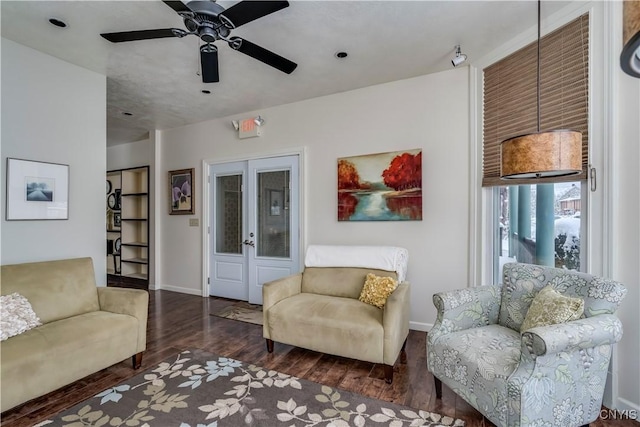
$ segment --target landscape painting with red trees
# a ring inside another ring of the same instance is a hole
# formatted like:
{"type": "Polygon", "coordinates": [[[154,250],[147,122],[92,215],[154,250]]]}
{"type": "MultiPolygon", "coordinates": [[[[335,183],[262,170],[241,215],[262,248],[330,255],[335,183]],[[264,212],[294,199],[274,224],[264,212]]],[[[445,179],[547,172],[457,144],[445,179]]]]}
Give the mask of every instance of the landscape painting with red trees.
{"type": "Polygon", "coordinates": [[[387,221],[422,220],[422,149],[414,149],[403,151],[348,157],[338,159],[338,221],[387,221]]]}

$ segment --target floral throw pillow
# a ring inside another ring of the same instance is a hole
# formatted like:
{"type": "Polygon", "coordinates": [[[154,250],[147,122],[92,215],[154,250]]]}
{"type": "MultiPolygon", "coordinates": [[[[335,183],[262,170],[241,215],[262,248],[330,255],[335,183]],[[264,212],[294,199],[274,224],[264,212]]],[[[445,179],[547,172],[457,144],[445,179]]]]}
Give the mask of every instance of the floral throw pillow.
{"type": "Polygon", "coordinates": [[[398,287],[398,281],[391,277],[383,277],[377,276],[370,272],[366,277],[365,283],[358,299],[363,302],[377,307],[381,309],[383,308],[389,295],[398,287]]]}
{"type": "Polygon", "coordinates": [[[576,298],[563,295],[549,285],[545,287],[535,296],[523,322],[520,331],[523,332],[534,327],[552,325],[579,319],[584,312],[584,300],[580,298],[576,298]]]}
{"type": "Polygon", "coordinates": [[[12,294],[0,296],[0,341],[3,341],[13,336],[18,335],[42,324],[36,315],[27,299],[23,296],[17,293],[12,294]]]}

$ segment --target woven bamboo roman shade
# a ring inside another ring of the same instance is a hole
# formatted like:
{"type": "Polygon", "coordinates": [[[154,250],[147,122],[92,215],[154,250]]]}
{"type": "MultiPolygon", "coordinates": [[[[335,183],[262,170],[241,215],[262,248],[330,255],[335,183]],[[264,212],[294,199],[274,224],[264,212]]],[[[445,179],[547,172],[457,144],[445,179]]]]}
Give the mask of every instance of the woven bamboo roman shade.
{"type": "Polygon", "coordinates": [[[483,142],[483,186],[496,186],[586,180],[588,168],[588,90],[589,18],[587,13],[540,39],[540,92],[541,130],[566,129],[582,132],[582,172],[577,175],[561,177],[501,180],[500,175],[500,144],[503,140],[527,133],[537,132],[537,42],[532,43],[484,69],[483,142]]]}

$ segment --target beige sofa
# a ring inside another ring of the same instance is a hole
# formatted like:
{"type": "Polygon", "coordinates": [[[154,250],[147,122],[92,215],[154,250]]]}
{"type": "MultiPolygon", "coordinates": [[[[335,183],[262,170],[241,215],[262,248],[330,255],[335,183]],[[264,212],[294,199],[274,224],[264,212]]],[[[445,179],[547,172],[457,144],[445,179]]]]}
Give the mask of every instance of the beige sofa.
{"type": "Polygon", "coordinates": [[[358,301],[367,273],[373,273],[378,276],[398,277],[397,272],[370,268],[348,267],[320,267],[306,266],[303,272],[264,284],[263,289],[263,335],[266,340],[268,352],[272,352],[275,341],[329,354],[385,365],[385,380],[391,384],[393,377],[393,368],[401,351],[403,355],[409,328],[409,304],[410,290],[408,282],[403,281],[389,297],[383,309],[358,301]]]}
{"type": "Polygon", "coordinates": [[[142,290],[96,287],[93,264],[90,257],[64,260],[1,266],[1,295],[18,293],[28,300],[42,325],[0,342],[1,363],[1,411],[4,411],[131,357],[135,369],[140,366],[143,352],[146,347],[146,331],[148,308],[148,293],[142,290]]]}

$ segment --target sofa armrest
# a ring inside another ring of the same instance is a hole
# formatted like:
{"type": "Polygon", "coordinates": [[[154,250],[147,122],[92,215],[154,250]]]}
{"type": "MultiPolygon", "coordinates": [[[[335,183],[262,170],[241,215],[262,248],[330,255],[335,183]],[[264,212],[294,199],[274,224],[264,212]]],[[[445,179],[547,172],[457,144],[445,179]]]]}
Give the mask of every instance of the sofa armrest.
{"type": "Polygon", "coordinates": [[[147,291],[136,289],[97,287],[100,307],[101,311],[106,311],[114,313],[130,315],[138,319],[138,333],[137,352],[143,352],[146,348],[146,336],[148,312],[148,306],[149,296],[147,291]]]}
{"type": "Polygon", "coordinates": [[[563,352],[570,352],[618,342],[622,336],[622,324],[616,316],[611,314],[604,314],[559,324],[532,328],[522,333],[522,342],[534,357],[548,355],[563,352]]]}
{"type": "Polygon", "coordinates": [[[433,294],[433,302],[437,310],[437,318],[432,329],[428,332],[428,342],[432,342],[440,336],[448,333],[497,323],[499,313],[501,297],[500,286],[490,285],[433,294]]]}
{"type": "Polygon", "coordinates": [[[269,282],[264,283],[262,290],[263,296],[263,311],[267,311],[272,306],[284,299],[288,298],[301,292],[302,273],[288,276],[269,282]]]}
{"type": "Polygon", "coordinates": [[[262,290],[263,302],[263,334],[264,338],[269,339],[271,338],[268,322],[268,310],[280,301],[295,295],[301,293],[302,273],[298,273],[293,275],[288,276],[269,282],[264,283],[262,290]]]}
{"type": "Polygon", "coordinates": [[[409,330],[410,308],[410,283],[406,281],[399,284],[392,294],[388,298],[383,309],[384,346],[383,351],[383,355],[384,363],[388,365],[394,365],[398,355],[407,337],[409,330]]]}
{"type": "Polygon", "coordinates": [[[501,299],[500,287],[493,285],[455,290],[447,292],[438,293],[433,296],[433,302],[438,311],[436,323],[446,321],[451,323],[455,330],[460,330],[492,324],[497,324],[501,299]]]}

